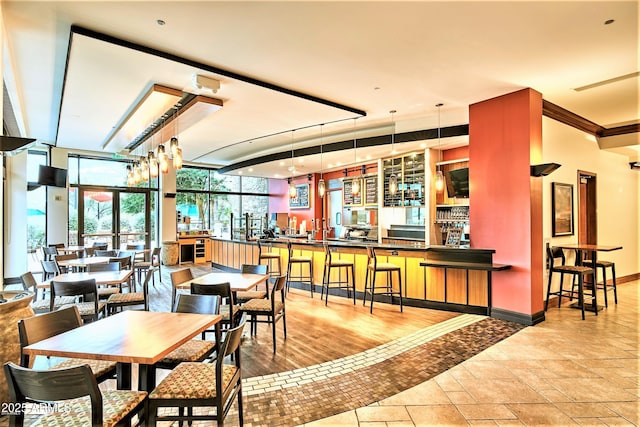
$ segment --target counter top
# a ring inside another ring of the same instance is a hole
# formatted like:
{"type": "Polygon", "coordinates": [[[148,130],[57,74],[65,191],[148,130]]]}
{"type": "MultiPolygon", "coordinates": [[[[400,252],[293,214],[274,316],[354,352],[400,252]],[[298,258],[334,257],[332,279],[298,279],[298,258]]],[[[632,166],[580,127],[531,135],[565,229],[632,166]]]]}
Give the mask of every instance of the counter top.
{"type": "MultiPolygon", "coordinates": [[[[465,247],[451,247],[439,245],[426,245],[421,241],[414,241],[413,243],[403,244],[368,242],[358,240],[338,239],[316,240],[310,240],[294,238],[281,237],[274,239],[260,239],[261,242],[270,243],[283,246],[290,242],[294,243],[297,246],[303,246],[320,247],[326,244],[332,247],[341,247],[357,249],[365,249],[369,246],[382,250],[390,250],[421,251],[431,253],[426,256],[431,258],[432,254],[439,253],[480,254],[485,254],[490,255],[496,252],[494,249],[481,249],[465,247]]],[[[235,240],[211,236],[212,239],[238,243],[253,244],[257,244],[257,241],[235,240]]]]}

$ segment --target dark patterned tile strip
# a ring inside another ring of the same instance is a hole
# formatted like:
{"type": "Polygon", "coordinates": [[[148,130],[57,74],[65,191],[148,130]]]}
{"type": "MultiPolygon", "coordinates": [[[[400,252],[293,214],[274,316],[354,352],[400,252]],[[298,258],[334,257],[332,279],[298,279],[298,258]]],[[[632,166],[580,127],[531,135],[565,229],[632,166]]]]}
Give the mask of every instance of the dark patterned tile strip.
{"type": "MultiPolygon", "coordinates": [[[[451,368],[521,330],[526,326],[491,318],[487,318],[468,326],[461,328],[378,364],[343,375],[297,387],[245,397],[245,426],[291,426],[309,422],[368,405],[387,398],[421,383],[451,368]]],[[[233,423],[237,422],[237,415],[230,413],[227,419],[233,423]]]]}

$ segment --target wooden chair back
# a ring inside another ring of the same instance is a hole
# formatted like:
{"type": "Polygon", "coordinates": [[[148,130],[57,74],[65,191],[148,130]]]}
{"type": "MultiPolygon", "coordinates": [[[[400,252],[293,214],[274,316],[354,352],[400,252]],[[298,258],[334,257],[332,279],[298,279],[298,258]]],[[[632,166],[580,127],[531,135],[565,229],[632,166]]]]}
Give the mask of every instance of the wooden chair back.
{"type": "Polygon", "coordinates": [[[94,279],[86,279],[82,280],[65,282],[59,282],[52,279],[51,284],[50,311],[54,311],[54,301],[56,296],[80,296],[84,302],[95,302],[95,319],[97,319],[98,313],[98,294],[96,280],[94,279]]]}
{"type": "Polygon", "coordinates": [[[107,250],[108,246],[108,243],[98,242],[94,242],[92,247],[97,250],[107,250]]]}
{"type": "Polygon", "coordinates": [[[172,311],[178,313],[214,314],[219,314],[220,310],[220,303],[221,297],[216,295],[180,294],[177,297],[176,303],[172,311]]]}
{"type": "Polygon", "coordinates": [[[132,267],[132,260],[131,256],[119,256],[117,257],[113,257],[109,258],[109,263],[114,263],[119,264],[120,268],[120,270],[124,270],[131,269],[132,267]]]}
{"type": "Polygon", "coordinates": [[[108,263],[92,264],[87,265],[87,271],[90,272],[113,271],[119,271],[121,268],[121,264],[118,262],[106,262],[108,263]]]}
{"type": "Polygon", "coordinates": [[[53,261],[53,256],[57,255],[58,253],[57,248],[55,247],[44,247],[43,245],[42,249],[43,253],[43,259],[46,261],[53,261]]]}
{"type": "MultiPolygon", "coordinates": [[[[102,396],[95,377],[88,365],[81,365],[68,368],[38,371],[18,366],[11,362],[4,364],[5,375],[8,384],[10,401],[19,403],[57,401],[89,396],[91,403],[91,425],[98,426],[103,426],[103,407],[102,396]]],[[[24,412],[16,416],[11,425],[23,425],[24,419],[24,412]]]]}
{"type": "Polygon", "coordinates": [[[172,291],[171,308],[175,305],[176,301],[177,289],[178,285],[179,285],[193,279],[194,278],[191,269],[186,268],[180,270],[174,271],[170,273],[170,278],[172,285],[172,291]]]}
{"type": "Polygon", "coordinates": [[[555,247],[547,246],[546,250],[550,268],[552,269],[556,266],[555,261],[558,257],[561,261],[560,265],[565,265],[566,259],[564,252],[561,247],[555,247]]]}
{"type": "Polygon", "coordinates": [[[53,260],[49,261],[43,260],[41,260],[41,264],[43,273],[43,280],[49,279],[54,277],[60,274],[60,271],[57,263],[53,260]]]}
{"type": "Polygon", "coordinates": [[[98,249],[97,248],[94,252],[95,256],[102,257],[116,257],[118,254],[118,252],[114,250],[98,249]]]}
{"type": "Polygon", "coordinates": [[[34,294],[37,294],[37,283],[32,273],[32,272],[29,271],[21,275],[20,278],[24,290],[34,292],[34,294]]]}
{"type": "Polygon", "coordinates": [[[268,270],[268,265],[264,264],[257,264],[259,265],[251,264],[242,264],[241,267],[241,273],[248,274],[267,274],[268,270]]]}
{"type": "Polygon", "coordinates": [[[22,352],[24,347],[51,337],[82,326],[82,320],[76,306],[66,308],[19,320],[18,323],[18,331],[21,350],[20,365],[26,367],[30,367],[29,355],[22,352]]]}
{"type": "Polygon", "coordinates": [[[232,305],[234,304],[234,296],[231,290],[230,283],[225,281],[224,283],[212,284],[207,284],[191,283],[191,294],[198,295],[216,295],[220,296],[222,300],[225,304],[232,305]]]}

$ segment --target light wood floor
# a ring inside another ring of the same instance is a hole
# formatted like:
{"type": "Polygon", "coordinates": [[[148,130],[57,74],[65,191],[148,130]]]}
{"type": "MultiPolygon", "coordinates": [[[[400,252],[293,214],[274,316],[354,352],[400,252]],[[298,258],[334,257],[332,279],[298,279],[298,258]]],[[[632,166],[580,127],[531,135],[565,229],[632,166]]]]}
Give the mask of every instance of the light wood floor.
{"type": "MultiPolygon", "coordinates": [[[[315,292],[313,300],[308,290],[291,289],[286,298],[286,309],[287,339],[284,340],[282,322],[277,323],[277,353],[273,354],[271,339],[271,331],[268,325],[259,324],[257,337],[252,337],[247,333],[242,345],[243,375],[246,378],[291,370],[316,364],[355,354],[412,333],[429,326],[457,316],[457,313],[409,307],[404,306],[404,311],[400,313],[399,307],[375,302],[373,315],[369,313],[369,306],[363,307],[361,299],[354,306],[352,300],[331,295],[327,306],[320,299],[320,294],[315,292]]],[[[170,305],[171,285],[168,272],[181,268],[191,268],[195,277],[211,272],[211,267],[196,265],[183,265],[179,267],[162,267],[163,283],[156,282],[156,287],[150,286],[150,309],[154,311],[168,311],[170,305]]]]}

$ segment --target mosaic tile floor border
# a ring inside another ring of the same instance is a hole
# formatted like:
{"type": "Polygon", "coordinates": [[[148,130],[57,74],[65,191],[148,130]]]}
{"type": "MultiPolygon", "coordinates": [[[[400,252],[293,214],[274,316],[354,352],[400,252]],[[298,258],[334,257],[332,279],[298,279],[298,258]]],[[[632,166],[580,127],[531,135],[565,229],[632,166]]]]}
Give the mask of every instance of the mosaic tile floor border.
{"type": "MultiPolygon", "coordinates": [[[[484,318],[409,348],[405,351],[363,367],[336,376],[312,380],[296,387],[286,387],[245,396],[244,406],[245,426],[290,426],[302,424],[368,405],[401,392],[425,381],[475,355],[526,327],[522,325],[491,318],[484,318]]],[[[231,423],[237,423],[237,415],[231,412],[226,419],[231,423]]]]}

